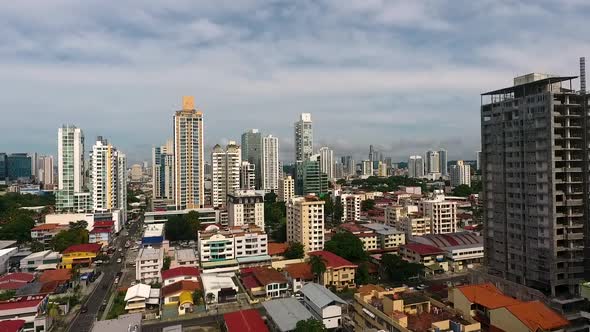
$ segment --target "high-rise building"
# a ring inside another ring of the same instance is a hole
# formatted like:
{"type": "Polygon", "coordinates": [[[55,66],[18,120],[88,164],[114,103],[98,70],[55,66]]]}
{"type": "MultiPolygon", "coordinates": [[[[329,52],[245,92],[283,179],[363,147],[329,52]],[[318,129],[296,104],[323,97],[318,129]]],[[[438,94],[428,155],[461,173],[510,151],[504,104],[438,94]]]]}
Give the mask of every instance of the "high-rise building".
{"type": "Polygon", "coordinates": [[[341,160],[343,167],[344,172],[346,176],[352,176],[356,175],[356,167],[354,159],[350,156],[344,156],[340,158],[342,159],[341,160]]]}
{"type": "Polygon", "coordinates": [[[99,136],[92,148],[90,156],[91,189],[93,212],[109,212],[113,210],[124,210],[127,204],[126,189],[127,182],[126,171],[126,158],[124,154],[113,146],[105,139],[99,136]]]}
{"type": "Polygon", "coordinates": [[[450,180],[451,186],[455,187],[460,185],[464,185],[471,186],[470,177],[470,165],[464,164],[463,160],[458,160],[456,165],[452,165],[450,173],[450,180]]]}
{"type": "Polygon", "coordinates": [[[258,193],[254,190],[236,190],[236,191],[227,195],[228,222],[230,227],[249,225],[255,225],[264,230],[264,199],[263,195],[258,193]]]}
{"type": "Polygon", "coordinates": [[[334,179],[338,179],[345,178],[346,176],[344,170],[343,164],[337,161],[334,163],[334,179]]]}
{"type": "Polygon", "coordinates": [[[64,126],[58,129],[58,189],[56,193],[56,207],[57,211],[74,211],[78,205],[76,201],[75,193],[82,193],[85,188],[84,177],[85,166],[84,161],[84,136],[82,130],[74,126],[64,126]]]}
{"type": "Polygon", "coordinates": [[[227,195],[239,190],[240,186],[241,151],[239,145],[237,145],[235,141],[230,141],[225,149],[224,149],[218,144],[213,147],[211,160],[212,162],[212,203],[214,207],[226,206],[227,200],[227,195]]]}
{"type": "Polygon", "coordinates": [[[369,176],[373,175],[373,164],[371,160],[364,160],[362,163],[362,175],[365,176],[369,176]]]}
{"type": "Polygon", "coordinates": [[[141,181],[143,178],[143,168],[141,164],[132,164],[130,174],[132,182],[133,181],[141,181]]]}
{"type": "Polygon", "coordinates": [[[301,162],[305,161],[309,159],[313,153],[313,133],[311,115],[310,113],[301,113],[300,118],[294,125],[295,129],[295,162],[301,162]]]}
{"type": "Polygon", "coordinates": [[[388,175],[388,166],[384,162],[380,161],[378,163],[377,174],[380,177],[387,177],[388,175]]]}
{"type": "Polygon", "coordinates": [[[36,152],[34,152],[27,155],[30,157],[31,165],[31,176],[38,181],[40,181],[38,176],[39,164],[39,154],[36,152]]]}
{"type": "Polygon", "coordinates": [[[0,181],[4,181],[6,180],[8,176],[7,169],[7,154],[5,153],[0,153],[0,181]]]}
{"type": "Polygon", "coordinates": [[[440,168],[440,156],[438,151],[428,151],[426,152],[425,163],[426,168],[425,173],[428,174],[439,174],[441,173],[440,168]]]}
{"type": "Polygon", "coordinates": [[[247,161],[242,161],[240,171],[240,188],[243,190],[255,190],[255,165],[250,163],[247,161]]]}
{"type": "Polygon", "coordinates": [[[368,160],[371,162],[371,165],[375,159],[376,161],[376,152],[373,147],[373,145],[370,145],[369,148],[368,160]]]}
{"type": "Polygon", "coordinates": [[[10,180],[31,179],[33,175],[32,170],[32,166],[31,157],[26,153],[13,153],[7,156],[7,175],[10,180]]]}
{"type": "Polygon", "coordinates": [[[174,155],[173,140],[169,139],[165,146],[155,147],[152,150],[152,179],[153,197],[157,199],[163,199],[170,200],[174,199],[174,155]]]}
{"type": "Polygon", "coordinates": [[[183,105],[182,110],[176,111],[173,118],[174,122],[174,162],[175,166],[174,177],[175,184],[174,188],[175,192],[174,196],[177,209],[199,208],[204,206],[204,152],[203,117],[202,112],[195,109],[194,102],[194,97],[186,95],[183,99],[183,105]]]}
{"type": "Polygon", "coordinates": [[[293,198],[286,206],[287,222],[287,242],[297,242],[303,244],[304,252],[323,250],[324,246],[324,206],[325,202],[317,197],[311,196],[293,198]]]}
{"type": "Polygon", "coordinates": [[[320,171],[326,174],[330,182],[334,179],[334,161],[333,150],[327,147],[322,147],[319,149],[320,161],[320,171]]]}
{"type": "Polygon", "coordinates": [[[435,190],[431,197],[422,200],[418,202],[419,211],[423,216],[431,218],[431,230],[432,234],[437,234],[454,233],[457,229],[457,202],[453,201],[447,201],[442,190],[435,190]]]}
{"type": "Polygon", "coordinates": [[[569,300],[575,298],[570,294],[578,294],[581,282],[588,279],[590,256],[588,250],[589,237],[588,230],[589,206],[588,185],[590,181],[588,169],[589,141],[588,117],[589,94],[577,94],[571,87],[573,76],[565,77],[533,73],[515,78],[512,86],[482,94],[481,117],[481,135],[482,147],[481,162],[484,210],[484,236],[485,263],[490,274],[497,275],[504,279],[537,289],[553,296],[567,295],[569,300]]]}
{"type": "Polygon", "coordinates": [[[328,179],[326,174],[320,171],[319,155],[316,154],[311,156],[309,160],[303,162],[301,166],[302,184],[302,191],[299,195],[305,195],[312,194],[319,195],[327,193],[329,189],[328,184],[328,179]]]}
{"type": "Polygon", "coordinates": [[[262,144],[262,135],[258,129],[252,129],[242,134],[241,139],[241,146],[242,160],[247,161],[251,164],[253,164],[255,169],[255,183],[256,189],[262,189],[263,184],[262,181],[262,171],[263,173],[262,158],[263,149],[262,144]]]}
{"type": "Polygon", "coordinates": [[[408,176],[411,178],[420,178],[424,177],[424,162],[422,157],[420,156],[410,156],[408,162],[408,176]]]}
{"type": "Polygon", "coordinates": [[[476,171],[480,171],[481,169],[481,156],[482,152],[481,151],[477,151],[476,154],[476,171]]]}
{"type": "Polygon", "coordinates": [[[290,176],[285,176],[279,180],[279,187],[277,195],[277,201],[288,202],[295,196],[295,188],[294,179],[290,176]]]}
{"type": "Polygon", "coordinates": [[[444,177],[448,176],[448,168],[447,151],[443,149],[442,149],[438,151],[439,159],[439,170],[442,176],[444,177]]]}
{"type": "Polygon", "coordinates": [[[37,176],[39,181],[43,183],[44,187],[45,186],[55,185],[54,178],[54,159],[52,155],[47,155],[45,156],[40,156],[38,160],[38,164],[37,169],[38,167],[37,176]]]}
{"type": "Polygon", "coordinates": [[[269,135],[262,138],[262,189],[266,192],[277,192],[280,169],[279,168],[279,145],[278,138],[271,135],[269,135]]]}
{"type": "Polygon", "coordinates": [[[340,199],[342,204],[343,210],[341,222],[353,222],[360,221],[361,213],[361,196],[356,194],[342,194],[339,199],[340,199]]]}

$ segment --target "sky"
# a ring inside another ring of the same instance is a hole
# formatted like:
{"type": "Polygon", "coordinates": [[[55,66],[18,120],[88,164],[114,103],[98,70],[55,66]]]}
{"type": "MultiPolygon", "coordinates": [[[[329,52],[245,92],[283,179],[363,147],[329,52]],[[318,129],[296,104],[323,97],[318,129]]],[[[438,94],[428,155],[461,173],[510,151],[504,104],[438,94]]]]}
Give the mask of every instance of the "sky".
{"type": "Polygon", "coordinates": [[[57,154],[57,127],[72,123],[85,131],[87,150],[98,135],[102,135],[127,154],[130,163],[150,159],[151,147],[163,144],[172,134],[172,115],[181,106],[182,95],[192,95],[204,116],[206,148],[240,139],[240,134],[251,128],[279,137],[282,161],[293,161],[293,125],[301,112],[311,112],[314,123],[314,147],[331,146],[336,156],[353,155],[357,160],[367,158],[369,144],[399,162],[429,149],[446,148],[450,159],[474,159],[480,144],[480,93],[512,85],[512,77],[532,72],[578,75],[578,57],[590,55],[590,35],[585,31],[590,17],[590,2],[582,0],[546,1],[459,0],[449,1],[323,0],[221,0],[111,1],[22,0],[0,2],[0,151],[57,154]]]}

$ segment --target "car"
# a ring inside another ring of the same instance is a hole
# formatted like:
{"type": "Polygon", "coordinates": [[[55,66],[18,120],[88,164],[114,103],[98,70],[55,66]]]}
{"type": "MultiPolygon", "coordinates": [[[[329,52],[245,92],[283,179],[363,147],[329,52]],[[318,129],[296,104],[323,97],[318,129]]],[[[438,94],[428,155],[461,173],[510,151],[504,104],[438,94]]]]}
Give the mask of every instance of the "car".
{"type": "Polygon", "coordinates": [[[114,281],[114,283],[115,285],[119,283],[119,277],[116,277],[114,281]]]}
{"type": "Polygon", "coordinates": [[[424,290],[428,287],[426,285],[422,284],[419,285],[415,287],[417,288],[415,289],[420,290],[424,290]]]}
{"type": "Polygon", "coordinates": [[[81,308],[81,312],[80,310],[81,313],[86,313],[88,311],[88,307],[85,305],[84,304],[81,308]]]}
{"type": "Polygon", "coordinates": [[[117,260],[117,263],[121,263],[122,261],[121,257],[120,259],[119,257],[117,260]]]}
{"type": "Polygon", "coordinates": [[[100,265],[104,262],[102,260],[98,260],[94,262],[98,267],[100,265]]]}

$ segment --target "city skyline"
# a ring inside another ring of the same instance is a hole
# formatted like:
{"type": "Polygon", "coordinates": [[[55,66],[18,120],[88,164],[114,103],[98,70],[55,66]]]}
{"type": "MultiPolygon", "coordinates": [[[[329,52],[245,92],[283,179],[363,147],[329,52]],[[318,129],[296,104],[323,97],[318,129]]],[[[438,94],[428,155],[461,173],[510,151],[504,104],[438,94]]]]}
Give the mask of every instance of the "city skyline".
{"type": "Polygon", "coordinates": [[[580,36],[575,27],[583,23],[584,3],[511,5],[484,2],[467,6],[451,3],[420,4],[371,1],[336,3],[330,0],[316,3],[267,5],[257,1],[230,1],[221,5],[155,4],[141,10],[133,3],[102,3],[75,6],[45,2],[24,10],[26,4],[8,3],[0,5],[2,37],[10,47],[0,49],[0,64],[5,94],[0,103],[2,110],[26,109],[26,112],[5,111],[7,115],[0,128],[5,134],[0,146],[1,151],[32,151],[55,155],[53,128],[69,122],[85,129],[87,137],[109,136],[125,151],[130,151],[129,161],[150,160],[151,147],[169,138],[169,109],[177,109],[178,95],[195,95],[196,105],[203,110],[210,124],[224,122],[223,126],[208,126],[205,155],[215,145],[234,140],[246,129],[255,128],[278,137],[281,144],[281,160],[291,161],[293,153],[292,123],[300,112],[313,113],[318,146],[330,146],[337,155],[351,155],[360,161],[368,144],[399,161],[416,152],[453,146],[448,159],[470,159],[479,146],[479,92],[509,84],[508,78],[530,72],[577,74],[577,57],[590,53],[584,35],[580,36]],[[572,61],[559,61],[562,45],[569,45],[572,61]],[[568,17],[568,22],[551,28],[542,22],[568,17]],[[16,130],[14,123],[29,124],[29,131],[16,130]],[[232,19],[244,12],[253,13],[248,19],[232,19]],[[480,28],[493,21],[494,31],[480,28]],[[512,35],[524,22],[527,28],[512,35]],[[503,38],[510,31],[513,38],[503,38]]]}

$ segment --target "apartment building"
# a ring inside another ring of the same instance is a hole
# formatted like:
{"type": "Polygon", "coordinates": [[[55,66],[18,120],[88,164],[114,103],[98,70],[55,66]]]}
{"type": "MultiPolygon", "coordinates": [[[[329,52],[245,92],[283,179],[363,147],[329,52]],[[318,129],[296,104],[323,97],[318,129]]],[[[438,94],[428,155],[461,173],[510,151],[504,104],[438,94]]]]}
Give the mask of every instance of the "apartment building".
{"type": "Polygon", "coordinates": [[[456,164],[451,167],[450,174],[450,182],[451,186],[456,187],[460,185],[464,185],[471,186],[471,169],[469,164],[465,164],[463,160],[458,160],[456,164]]]}
{"type": "Polygon", "coordinates": [[[279,180],[279,186],[277,196],[277,201],[284,202],[289,202],[295,195],[295,183],[294,179],[290,176],[285,176],[279,180]]]}
{"type": "Polygon", "coordinates": [[[323,250],[324,242],[324,201],[315,196],[308,196],[295,198],[288,202],[286,207],[287,219],[287,242],[298,242],[304,245],[304,252],[323,250]]]}
{"type": "Polygon", "coordinates": [[[227,195],[228,222],[230,227],[248,225],[255,225],[261,228],[264,228],[264,198],[262,194],[260,194],[253,190],[236,190],[236,191],[227,195]]]}
{"type": "Polygon", "coordinates": [[[256,168],[255,170],[256,165],[247,161],[242,161],[240,169],[240,188],[243,190],[254,190],[256,186],[256,168]]]}
{"type": "Polygon", "coordinates": [[[136,280],[147,284],[155,282],[161,282],[161,276],[160,271],[162,270],[163,262],[163,258],[164,251],[160,248],[152,248],[148,247],[140,249],[140,250],[136,259],[136,280]]]}
{"type": "Polygon", "coordinates": [[[339,256],[327,251],[315,251],[308,254],[311,256],[319,256],[323,259],[326,269],[324,273],[320,278],[320,283],[326,287],[333,287],[339,290],[346,288],[352,288],[356,287],[355,280],[355,274],[358,266],[339,256]]]}
{"type": "Polygon", "coordinates": [[[63,230],[67,230],[69,225],[57,224],[49,224],[41,224],[32,228],[31,231],[31,236],[32,240],[37,241],[45,245],[49,245],[54,236],[63,230]]]}
{"type": "Polygon", "coordinates": [[[362,200],[360,195],[352,194],[342,194],[340,197],[343,209],[343,212],[341,221],[344,222],[355,221],[359,221],[361,216],[361,202],[362,200]]]}
{"type": "Polygon", "coordinates": [[[431,224],[431,233],[435,234],[454,233],[457,229],[457,203],[452,201],[447,201],[442,190],[435,190],[432,196],[429,198],[418,201],[419,212],[423,214],[425,217],[430,218],[431,224]]]}
{"type": "Polygon", "coordinates": [[[235,141],[230,141],[224,150],[219,144],[214,146],[211,154],[212,166],[212,203],[214,207],[221,207],[226,206],[227,200],[227,196],[240,189],[241,150],[239,145],[237,145],[235,141]]]}
{"type": "Polygon", "coordinates": [[[266,193],[278,191],[278,186],[279,176],[281,172],[279,165],[279,145],[278,138],[271,135],[269,135],[262,138],[262,156],[261,163],[262,171],[261,169],[262,179],[262,188],[266,193]]]}

